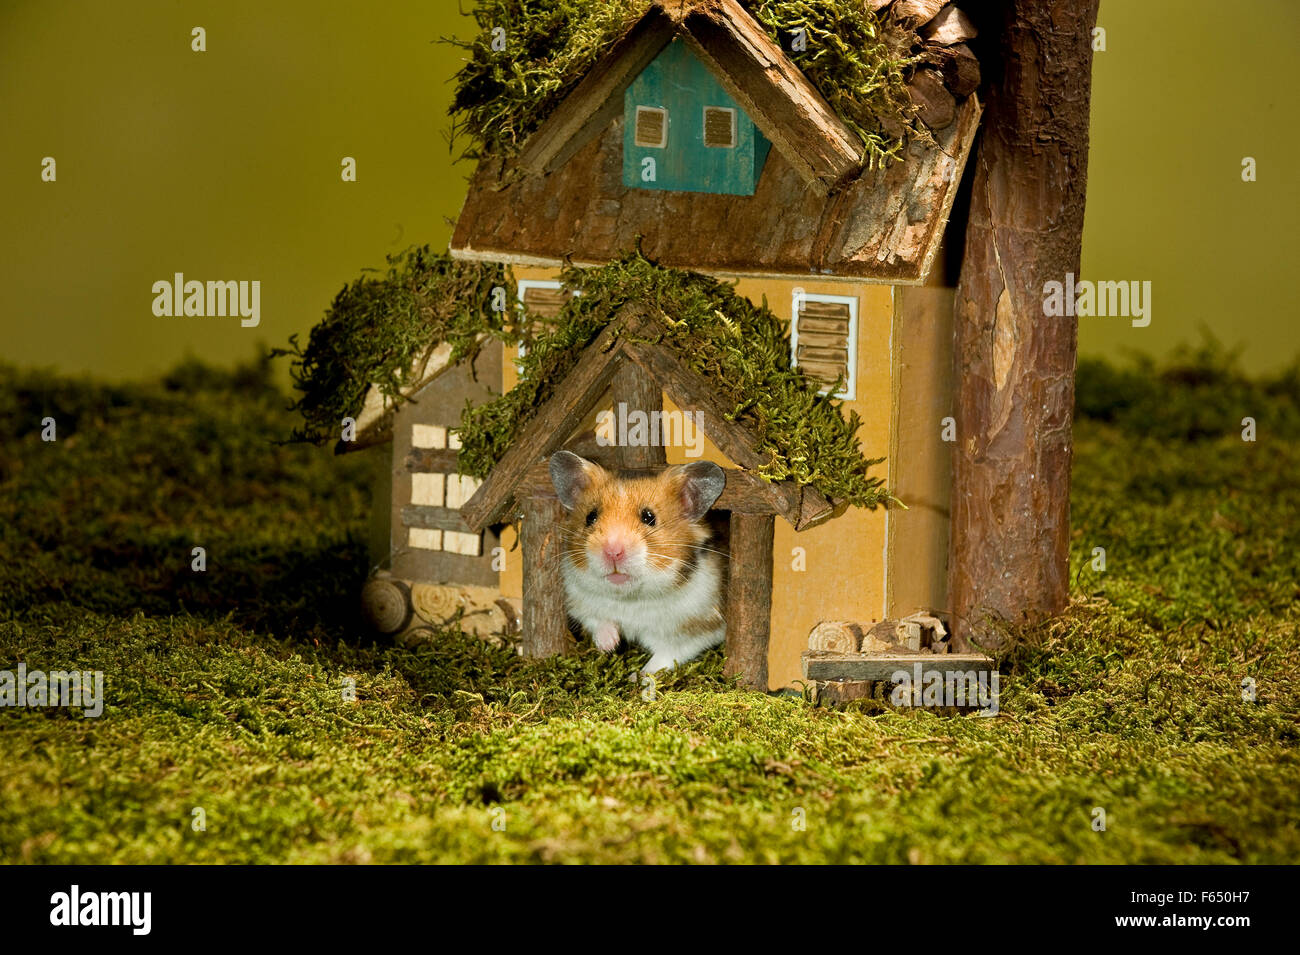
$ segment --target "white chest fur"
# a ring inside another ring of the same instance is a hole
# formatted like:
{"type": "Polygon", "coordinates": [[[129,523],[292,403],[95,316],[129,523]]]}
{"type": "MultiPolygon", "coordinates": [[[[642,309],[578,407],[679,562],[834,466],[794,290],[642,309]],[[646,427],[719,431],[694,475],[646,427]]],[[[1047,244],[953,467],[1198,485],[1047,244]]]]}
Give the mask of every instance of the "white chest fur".
{"type": "Polygon", "coordinates": [[[619,588],[566,562],[563,568],[568,613],[590,634],[595,634],[600,626],[612,623],[623,638],[650,651],[653,656],[645,669],[653,671],[688,661],[710,647],[720,645],[725,637],[725,624],[721,615],[722,581],[721,563],[718,555],[706,553],[701,555],[686,579],[680,585],[660,588],[644,583],[633,583],[631,588],[619,588]]]}

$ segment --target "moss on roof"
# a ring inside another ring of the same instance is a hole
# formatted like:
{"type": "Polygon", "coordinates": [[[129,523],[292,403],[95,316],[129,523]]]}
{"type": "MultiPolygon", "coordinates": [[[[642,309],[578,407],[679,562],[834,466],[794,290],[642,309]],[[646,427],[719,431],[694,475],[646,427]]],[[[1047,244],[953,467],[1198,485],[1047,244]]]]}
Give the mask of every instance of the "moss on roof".
{"type": "Polygon", "coordinates": [[[359,415],[370,383],[398,402],[414,383],[410,372],[418,357],[443,341],[453,344],[452,362],[474,355],[487,337],[527,345],[516,387],[495,401],[465,409],[461,423],[460,471],[484,477],[576,362],[580,353],[629,301],[653,307],[661,324],[662,341],[675,349],[687,365],[709,379],[717,394],[758,437],[757,451],[770,459],[759,474],[772,481],[789,480],[858,506],[875,507],[887,499],[881,480],[867,472],[884,458],[865,458],[857,440],[858,416],[841,414],[840,403],[819,393],[817,384],[791,368],[787,322],[736,293],[732,287],[704,275],[656,266],[637,252],[600,268],[566,269],[561,280],[576,292],[555,320],[511,321],[511,312],[493,306],[515,301],[514,277],[500,265],[455,262],[447,254],[420,247],[389,257],[389,270],[381,277],[365,276],[342,289],[302,348],[295,337],[276,355],[289,355],[303,423],[294,438],[318,442],[338,440],[343,417],[359,415]]]}
{"type": "Polygon", "coordinates": [[[769,460],[758,472],[764,479],[810,485],[828,497],[871,509],[888,499],[881,479],[867,472],[884,458],[868,459],[863,454],[856,434],[861,423],[855,411],[845,418],[838,402],[818,392],[818,385],[790,366],[790,342],[786,323],[767,309],[737,294],[731,286],[701,274],[660,267],[635,252],[605,266],[591,269],[568,268],[561,277],[565,287],[579,293],[569,299],[551,329],[533,339],[521,361],[519,384],[497,400],[464,410],[461,426],[460,471],[480,477],[485,476],[577,362],[581,350],[603,330],[626,302],[650,307],[662,343],[674,349],[686,365],[707,378],[720,402],[732,409],[729,417],[752,429],[758,439],[755,450],[769,460]]]}
{"type": "Polygon", "coordinates": [[[413,364],[433,343],[450,342],[453,362],[475,355],[485,336],[505,336],[506,304],[514,299],[513,285],[503,266],[460,263],[423,245],[387,257],[388,268],[385,274],[366,275],[340,290],[320,323],[314,327],[304,348],[293,335],[288,349],[275,349],[272,355],[292,358],[291,373],[299,396],[292,407],[303,415],[303,427],[294,433],[294,439],[320,443],[339,439],[343,417],[359,415],[368,389],[374,383],[385,396],[398,401],[408,385],[413,364]],[[503,289],[496,296],[499,309],[492,308],[494,288],[503,289]]]}
{"type": "MultiPolygon", "coordinates": [[[[467,156],[512,155],[568,94],[613,41],[649,8],[649,0],[477,0],[471,12],[480,30],[471,41],[456,43],[467,52],[467,63],[456,76],[457,87],[451,109],[456,134],[469,140],[467,156]],[[504,30],[504,51],[492,48],[502,40],[504,30]]],[[[870,167],[896,159],[908,137],[929,138],[918,122],[905,85],[904,68],[911,64],[909,37],[885,28],[863,0],[739,0],[740,4],[786,52],[837,113],[862,139],[870,167]],[[792,50],[797,35],[805,39],[805,50],[792,50]]]]}

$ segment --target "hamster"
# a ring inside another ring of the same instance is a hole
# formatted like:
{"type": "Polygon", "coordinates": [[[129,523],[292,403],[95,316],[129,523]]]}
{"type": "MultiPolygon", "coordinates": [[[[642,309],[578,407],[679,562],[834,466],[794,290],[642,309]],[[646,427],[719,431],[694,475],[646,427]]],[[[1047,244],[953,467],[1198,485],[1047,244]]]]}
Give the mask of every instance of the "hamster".
{"type": "Polygon", "coordinates": [[[710,534],[702,519],[725,488],[725,473],[716,464],[701,461],[668,469],[656,477],[624,479],[569,451],[555,452],[548,465],[559,500],[569,513],[564,526],[562,571],[568,612],[587,632],[602,653],[613,652],[622,638],[651,652],[645,672],[657,672],[688,661],[725,640],[723,585],[725,566],[720,554],[707,546],[710,534]]]}

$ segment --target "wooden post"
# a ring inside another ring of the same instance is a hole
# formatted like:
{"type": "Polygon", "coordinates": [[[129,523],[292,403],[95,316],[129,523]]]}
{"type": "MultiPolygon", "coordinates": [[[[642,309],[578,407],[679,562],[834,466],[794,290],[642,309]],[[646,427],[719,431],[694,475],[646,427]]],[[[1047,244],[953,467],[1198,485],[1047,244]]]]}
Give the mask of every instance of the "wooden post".
{"type": "Polygon", "coordinates": [[[981,30],[993,53],[982,138],[975,170],[962,269],[955,302],[956,441],[954,452],[949,599],[957,648],[976,643],[992,650],[1000,645],[998,621],[1033,623],[1064,608],[1068,598],[1069,497],[1077,319],[1044,314],[1045,286],[1079,272],[1088,154],[1092,29],[1097,16],[1098,0],[1005,0],[979,9],[987,19],[981,30]]]}
{"type": "Polygon", "coordinates": [[[573,646],[568,629],[561,566],[563,541],[562,528],[565,512],[558,499],[530,498],[523,501],[523,519],[521,523],[521,548],[523,556],[523,594],[522,637],[524,657],[543,658],[567,652],[573,646]]]}
{"type": "MultiPolygon", "coordinates": [[[[614,413],[617,419],[621,417],[620,404],[624,404],[629,415],[634,411],[644,411],[648,417],[657,412],[662,413],[662,389],[635,362],[624,362],[615,374],[611,387],[614,413]]],[[[661,468],[666,465],[666,455],[662,440],[663,434],[661,421],[659,445],[649,442],[644,446],[620,445],[617,450],[618,466],[623,469],[638,469],[661,468]]]]}
{"type": "Polygon", "coordinates": [[[724,675],[740,676],[742,684],[764,691],[768,690],[768,653],[771,624],[771,609],[774,515],[732,512],[730,519],[730,578],[728,586],[724,675]]]}

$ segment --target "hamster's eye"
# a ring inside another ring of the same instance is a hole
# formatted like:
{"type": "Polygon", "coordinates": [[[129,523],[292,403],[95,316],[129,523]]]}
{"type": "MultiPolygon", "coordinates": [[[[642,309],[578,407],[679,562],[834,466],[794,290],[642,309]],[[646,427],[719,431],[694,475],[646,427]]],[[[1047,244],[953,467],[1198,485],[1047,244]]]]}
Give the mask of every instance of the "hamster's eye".
{"type": "Polygon", "coordinates": [[[647,508],[646,508],[641,511],[640,518],[643,524],[652,527],[656,525],[656,517],[653,511],[647,508]]]}
{"type": "Polygon", "coordinates": [[[596,522],[598,514],[597,509],[592,509],[587,515],[585,520],[586,526],[590,527],[596,522]]]}

